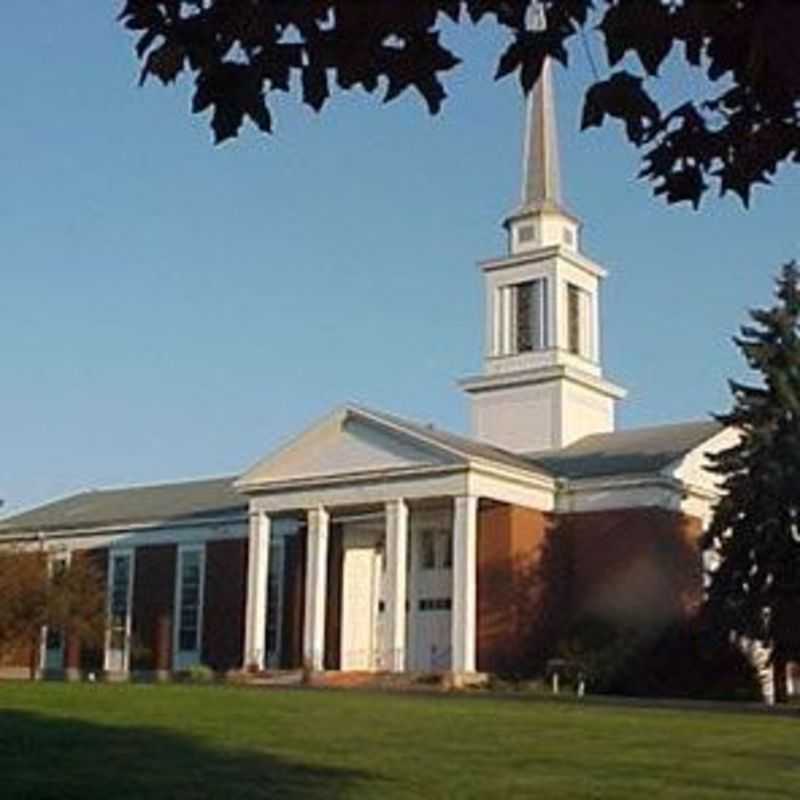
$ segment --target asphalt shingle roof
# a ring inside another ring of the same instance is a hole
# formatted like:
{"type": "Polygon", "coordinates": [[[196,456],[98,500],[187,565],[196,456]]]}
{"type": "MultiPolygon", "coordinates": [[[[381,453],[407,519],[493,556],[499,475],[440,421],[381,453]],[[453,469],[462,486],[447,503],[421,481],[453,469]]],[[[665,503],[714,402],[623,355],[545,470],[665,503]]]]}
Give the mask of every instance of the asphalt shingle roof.
{"type": "Polygon", "coordinates": [[[643,474],[657,472],[679,459],[722,430],[722,426],[716,421],[697,421],[618,431],[611,433],[590,435],[561,450],[527,454],[531,460],[557,476],[574,479],[627,474],[643,474]]]}
{"type": "Polygon", "coordinates": [[[77,529],[128,524],[175,521],[207,516],[227,511],[246,510],[248,500],[233,490],[233,477],[222,478],[103,490],[92,490],[58,500],[0,521],[0,536],[26,532],[34,532],[61,529],[77,529]]]}

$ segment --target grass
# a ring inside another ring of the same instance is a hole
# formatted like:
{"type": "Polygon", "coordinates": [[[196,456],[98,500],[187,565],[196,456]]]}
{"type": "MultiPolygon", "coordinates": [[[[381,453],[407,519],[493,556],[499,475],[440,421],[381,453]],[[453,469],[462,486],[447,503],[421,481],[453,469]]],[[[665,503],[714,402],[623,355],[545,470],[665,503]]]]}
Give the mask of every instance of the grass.
{"type": "Polygon", "coordinates": [[[537,798],[796,798],[800,788],[800,720],[756,715],[617,708],[533,700],[525,701],[385,695],[356,692],[283,691],[225,687],[1,683],[0,688],[0,796],[5,800],[124,800],[131,797],[157,800],[339,798],[537,798]]]}

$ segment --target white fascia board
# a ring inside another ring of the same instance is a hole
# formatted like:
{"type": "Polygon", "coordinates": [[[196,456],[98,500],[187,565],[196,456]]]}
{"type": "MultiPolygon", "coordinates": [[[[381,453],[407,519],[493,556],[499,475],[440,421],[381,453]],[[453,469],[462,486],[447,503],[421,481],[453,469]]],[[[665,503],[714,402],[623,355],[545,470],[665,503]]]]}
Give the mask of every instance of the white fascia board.
{"type": "Polygon", "coordinates": [[[487,272],[554,258],[562,258],[580,269],[585,271],[597,278],[605,278],[609,275],[606,270],[580,253],[568,249],[561,245],[552,245],[513,255],[479,261],[478,266],[483,272],[487,272]]]}
{"type": "Polygon", "coordinates": [[[516,476],[504,475],[493,470],[474,469],[469,472],[468,494],[545,512],[553,511],[555,507],[555,490],[552,484],[549,488],[538,481],[519,481],[516,476]]]}
{"type": "Polygon", "coordinates": [[[626,390],[602,378],[597,377],[585,371],[561,364],[550,367],[487,375],[471,376],[457,381],[460,387],[469,392],[478,392],[524,385],[541,383],[560,379],[568,380],[616,399],[623,399],[627,394],[626,390]]]}
{"type": "Polygon", "coordinates": [[[376,504],[384,503],[401,497],[410,500],[454,496],[467,494],[467,464],[413,471],[386,473],[379,476],[351,476],[349,480],[340,475],[332,480],[311,483],[307,481],[279,487],[267,487],[251,496],[251,510],[269,513],[276,513],[312,509],[321,506],[328,508],[376,504]]]}
{"type": "Polygon", "coordinates": [[[467,463],[446,465],[412,466],[399,468],[368,470],[353,472],[295,478],[283,480],[265,480],[248,487],[247,492],[252,498],[271,494],[279,494],[307,490],[320,490],[333,487],[379,483],[461,472],[466,469],[467,463]]]}
{"type": "Polygon", "coordinates": [[[486,459],[475,458],[470,461],[470,468],[474,471],[498,477],[535,488],[540,488],[548,490],[555,490],[557,483],[557,478],[537,469],[533,464],[531,470],[518,468],[507,464],[486,459]]]}
{"type": "Polygon", "coordinates": [[[108,526],[89,528],[56,530],[12,540],[0,540],[0,551],[5,547],[15,547],[21,544],[28,550],[43,548],[48,551],[63,549],[90,549],[109,546],[127,546],[134,547],[158,544],[188,544],[219,540],[247,538],[247,513],[222,518],[191,522],[159,523],[119,526],[108,526]]]}

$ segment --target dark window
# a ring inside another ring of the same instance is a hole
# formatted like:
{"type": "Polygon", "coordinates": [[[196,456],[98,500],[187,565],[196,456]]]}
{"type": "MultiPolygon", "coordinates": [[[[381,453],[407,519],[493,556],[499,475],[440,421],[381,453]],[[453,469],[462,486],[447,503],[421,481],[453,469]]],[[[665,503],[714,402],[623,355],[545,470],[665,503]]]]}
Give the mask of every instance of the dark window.
{"type": "Polygon", "coordinates": [[[433,531],[427,530],[422,533],[420,553],[420,565],[422,569],[435,569],[436,565],[435,536],[433,531]]]}
{"type": "Polygon", "coordinates": [[[178,645],[180,650],[184,652],[191,652],[198,649],[200,600],[202,573],[202,553],[198,550],[187,550],[181,554],[181,576],[178,645]]]}
{"type": "Polygon", "coordinates": [[[418,607],[420,611],[434,611],[451,610],[452,604],[451,598],[443,598],[423,598],[419,600],[418,607]]]}
{"type": "Polygon", "coordinates": [[[576,286],[572,284],[567,284],[567,308],[568,330],[568,351],[577,355],[581,355],[581,331],[583,323],[581,319],[581,290],[576,286]]]}
{"type": "Polygon", "coordinates": [[[513,300],[515,307],[515,351],[519,353],[543,349],[547,347],[546,326],[547,309],[546,304],[546,282],[544,278],[519,284],[513,287],[513,300]]]}
{"type": "Polygon", "coordinates": [[[442,545],[443,552],[442,557],[442,567],[446,569],[451,569],[453,562],[453,539],[451,531],[441,535],[443,540],[442,545]]]}

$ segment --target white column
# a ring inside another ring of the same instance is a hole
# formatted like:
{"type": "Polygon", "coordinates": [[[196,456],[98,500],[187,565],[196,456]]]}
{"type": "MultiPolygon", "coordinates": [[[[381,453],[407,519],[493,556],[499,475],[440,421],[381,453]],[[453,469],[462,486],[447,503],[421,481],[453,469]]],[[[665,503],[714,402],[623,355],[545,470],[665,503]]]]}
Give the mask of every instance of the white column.
{"type": "Polygon", "coordinates": [[[408,507],[403,499],[397,499],[386,503],[386,620],[385,665],[388,670],[394,672],[403,672],[406,667],[406,627],[407,577],[408,507]]]}
{"type": "Polygon", "coordinates": [[[245,668],[265,669],[265,646],[270,542],[271,526],[270,516],[262,512],[253,512],[250,516],[248,551],[248,574],[245,643],[245,668]]]}
{"type": "Polygon", "coordinates": [[[325,628],[325,617],[327,597],[327,565],[329,526],[329,514],[322,506],[308,511],[307,518],[307,554],[305,608],[304,641],[303,653],[304,657],[304,664],[314,670],[322,670],[324,666],[325,628]]]}
{"type": "Polygon", "coordinates": [[[477,516],[478,498],[473,496],[461,496],[454,499],[453,538],[453,574],[452,623],[452,670],[456,673],[471,673],[476,671],[477,573],[477,516]]]}

